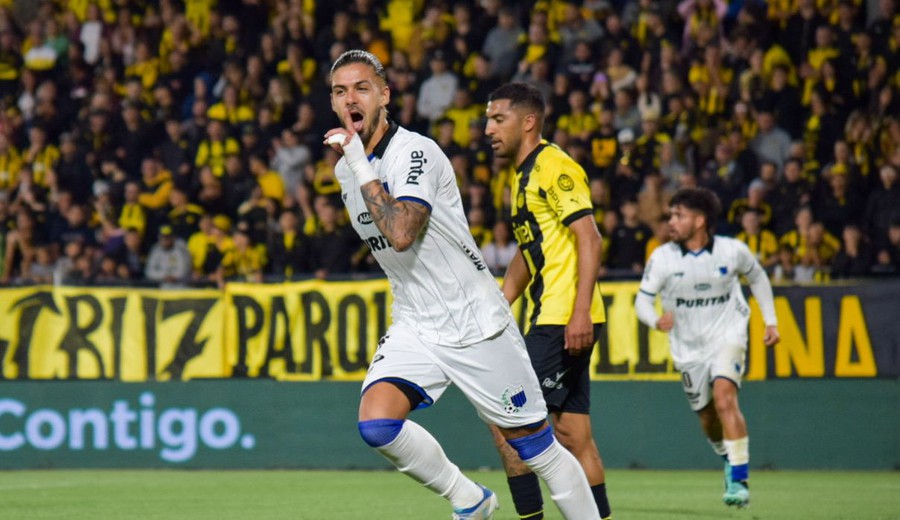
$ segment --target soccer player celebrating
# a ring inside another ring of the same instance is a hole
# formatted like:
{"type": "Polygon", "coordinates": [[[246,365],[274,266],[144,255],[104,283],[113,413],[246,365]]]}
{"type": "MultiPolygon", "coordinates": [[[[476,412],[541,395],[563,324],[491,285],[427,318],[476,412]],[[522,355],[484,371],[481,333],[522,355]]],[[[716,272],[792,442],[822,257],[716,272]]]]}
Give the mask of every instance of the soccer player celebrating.
{"type": "MultiPolygon", "coordinates": [[[[510,304],[527,290],[531,302],[530,327],[525,337],[528,352],[549,409],[557,438],[579,461],[590,484],[597,510],[603,519],[610,517],[602,460],[593,439],[589,414],[590,398],[589,363],[593,346],[606,315],[597,283],[601,252],[601,239],[594,221],[588,178],[583,168],[559,148],[541,138],[545,104],[540,91],[527,83],[508,83],[491,93],[488,100],[486,132],[496,155],[508,159],[517,166],[512,193],[512,221],[519,250],[507,269],[501,290],[510,304]]],[[[516,508],[520,518],[543,519],[541,494],[537,479],[506,444],[503,436],[493,429],[495,441],[501,454],[516,508]]]]}
{"type": "Polygon", "coordinates": [[[725,459],[725,490],[723,501],[730,506],[745,507],[749,502],[748,474],[749,446],[747,426],[738,404],[738,393],[744,368],[750,310],[741,290],[739,276],[745,276],[760,307],[766,325],[764,341],[769,347],[779,341],[772,289],[765,272],[745,244],[729,237],[713,236],[717,217],[721,211],[720,202],[714,192],[701,188],[687,188],[677,192],[670,201],[671,242],[656,249],[649,259],[635,304],[638,318],[648,326],[669,333],[671,353],[675,366],[682,374],[682,383],[692,409],[697,412],[702,426],[714,451],[725,459]],[[657,293],[661,296],[664,313],[659,317],[653,306],[657,293]]]}
{"type": "Polygon", "coordinates": [[[359,410],[359,430],[362,438],[401,471],[451,502],[454,519],[488,519],[499,506],[496,495],[467,478],[446,456],[437,441],[423,428],[406,418],[412,410],[432,405],[452,382],[458,386],[485,421],[495,424],[526,464],[545,481],[564,517],[571,520],[596,519],[589,487],[574,457],[556,441],[546,420],[547,411],[538,382],[530,366],[525,346],[508,306],[468,230],[453,169],[448,159],[432,140],[401,128],[388,119],[386,109],[391,94],[383,67],[373,54],[353,49],[338,57],[331,69],[331,102],[343,126],[326,132],[325,142],[344,155],[334,170],[353,226],[387,274],[393,293],[392,324],[381,341],[364,382],[359,410]]]}

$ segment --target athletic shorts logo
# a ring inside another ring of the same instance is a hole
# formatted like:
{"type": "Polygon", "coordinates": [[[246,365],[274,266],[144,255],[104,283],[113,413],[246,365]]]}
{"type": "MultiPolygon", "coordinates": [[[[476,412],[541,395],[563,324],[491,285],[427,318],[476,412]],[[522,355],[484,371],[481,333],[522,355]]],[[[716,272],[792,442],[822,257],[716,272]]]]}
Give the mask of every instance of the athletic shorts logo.
{"type": "Polygon", "coordinates": [[[511,415],[519,412],[527,401],[527,397],[521,384],[512,388],[508,387],[505,389],[501,397],[505,413],[511,415]]]}
{"type": "Polygon", "coordinates": [[[564,191],[570,191],[575,187],[574,181],[569,175],[565,174],[561,174],[557,182],[560,189],[564,191]]]}

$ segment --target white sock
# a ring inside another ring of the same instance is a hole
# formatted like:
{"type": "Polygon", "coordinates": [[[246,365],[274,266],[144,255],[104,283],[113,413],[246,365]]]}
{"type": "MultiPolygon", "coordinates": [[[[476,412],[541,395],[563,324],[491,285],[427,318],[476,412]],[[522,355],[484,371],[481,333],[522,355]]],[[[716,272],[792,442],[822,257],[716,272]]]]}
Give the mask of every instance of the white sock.
{"type": "Polygon", "coordinates": [[[712,448],[715,453],[720,456],[726,456],[727,452],[725,445],[723,441],[712,441],[711,439],[707,439],[712,448]]]}
{"type": "Polygon", "coordinates": [[[448,459],[437,441],[429,432],[413,421],[406,420],[398,436],[389,444],[376,448],[379,452],[401,471],[434,492],[448,499],[454,508],[466,508],[476,505],[483,497],[483,491],[479,486],[462,474],[458,467],[448,459]]]}
{"type": "Polygon", "coordinates": [[[731,440],[726,439],[723,442],[727,452],[729,463],[733,466],[744,465],[749,463],[749,437],[744,437],[739,439],[731,440]]]}
{"type": "Polygon", "coordinates": [[[552,499],[567,520],[599,520],[599,513],[593,495],[582,468],[577,459],[558,442],[555,438],[552,444],[540,454],[524,462],[535,473],[545,482],[551,493],[552,499]]]}

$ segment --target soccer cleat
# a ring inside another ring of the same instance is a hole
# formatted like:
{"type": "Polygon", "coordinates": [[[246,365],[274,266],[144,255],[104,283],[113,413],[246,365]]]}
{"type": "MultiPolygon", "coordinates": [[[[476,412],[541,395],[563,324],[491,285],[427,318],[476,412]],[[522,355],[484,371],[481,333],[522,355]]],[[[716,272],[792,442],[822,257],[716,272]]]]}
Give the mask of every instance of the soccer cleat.
{"type": "Polygon", "coordinates": [[[723,501],[726,505],[741,508],[748,507],[750,496],[748,485],[746,481],[733,481],[729,483],[723,497],[723,501]]]}
{"type": "Polygon", "coordinates": [[[727,492],[729,485],[732,481],[731,474],[731,466],[726,458],[724,465],[724,490],[727,492]]]}
{"type": "Polygon", "coordinates": [[[483,492],[483,497],[481,501],[473,507],[464,509],[458,509],[454,510],[452,520],[489,520],[493,517],[493,513],[499,508],[499,503],[496,495],[490,490],[483,486],[479,485],[483,492]]]}

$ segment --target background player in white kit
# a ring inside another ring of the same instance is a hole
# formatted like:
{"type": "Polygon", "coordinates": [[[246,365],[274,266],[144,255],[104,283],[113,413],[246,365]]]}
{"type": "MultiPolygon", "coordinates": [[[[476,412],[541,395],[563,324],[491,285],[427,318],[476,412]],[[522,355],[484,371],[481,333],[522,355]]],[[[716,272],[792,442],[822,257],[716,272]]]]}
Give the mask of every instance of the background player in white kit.
{"type": "Polygon", "coordinates": [[[712,235],[721,208],[717,195],[705,188],[679,190],[670,201],[671,242],[656,249],[649,259],[635,304],[638,317],[646,325],[669,333],[671,353],[676,368],[681,372],[684,390],[715,452],[725,459],[726,488],[722,500],[728,505],[743,507],[749,503],[748,473],[749,449],[747,426],[738,404],[737,394],[744,369],[750,310],[741,290],[739,276],[745,276],[762,312],[766,328],[763,342],[771,346],[779,341],[772,290],[766,274],[746,245],[732,238],[712,235]],[[659,316],[652,305],[657,294],[661,295],[664,314],[659,316]]]}
{"type": "Polygon", "coordinates": [[[496,495],[465,477],[448,459],[437,442],[424,428],[406,419],[411,410],[431,405],[454,382],[473,404],[482,420],[497,425],[528,466],[545,481],[565,519],[599,519],[587,481],[575,458],[555,440],[546,420],[547,410],[522,339],[499,287],[489,272],[468,229],[452,166],[434,141],[396,126],[386,116],[390,94],[382,64],[368,51],[351,50],[338,57],[331,70],[331,101],[344,127],[329,130],[324,141],[345,155],[334,169],[354,228],[369,246],[390,281],[393,294],[393,323],[380,343],[363,385],[359,414],[359,430],[362,438],[405,474],[452,502],[454,519],[489,519],[498,506],[496,495]]]}

